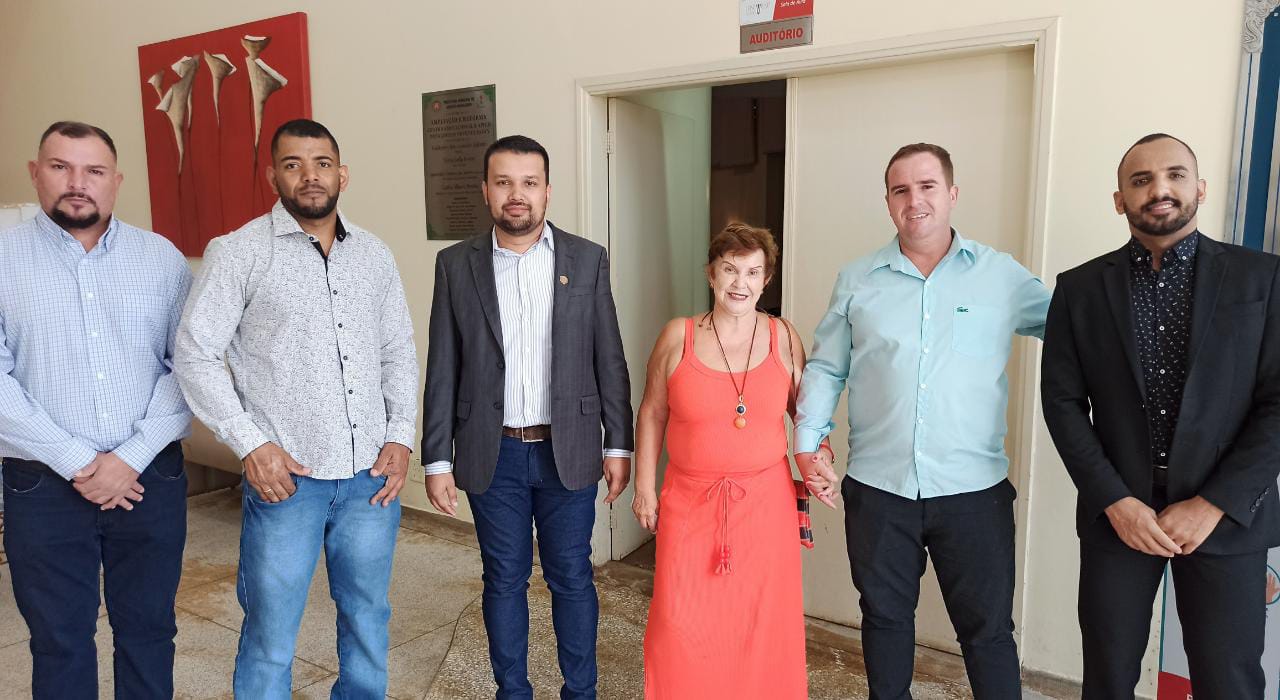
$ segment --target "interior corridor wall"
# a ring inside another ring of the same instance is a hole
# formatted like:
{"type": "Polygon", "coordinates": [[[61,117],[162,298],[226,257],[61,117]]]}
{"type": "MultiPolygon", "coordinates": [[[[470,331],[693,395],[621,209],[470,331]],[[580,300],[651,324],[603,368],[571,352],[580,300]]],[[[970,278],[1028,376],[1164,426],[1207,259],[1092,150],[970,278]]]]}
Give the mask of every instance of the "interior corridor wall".
{"type": "MultiPolygon", "coordinates": [[[[540,3],[498,0],[464,3],[392,1],[364,4],[333,0],[178,3],[143,0],[92,4],[73,0],[0,0],[5,37],[0,49],[0,202],[33,200],[25,167],[39,134],[52,120],[74,118],[101,124],[115,136],[126,178],[116,211],[142,227],[150,223],[136,48],[144,44],[299,10],[309,13],[313,115],[334,130],[351,171],[351,186],[341,202],[346,214],[390,243],[404,276],[423,361],[435,253],[448,244],[425,238],[420,101],[421,92],[496,82],[499,133],[525,132],[550,149],[552,194],[549,218],[565,228],[603,241],[605,231],[581,231],[576,216],[576,78],[732,59],[738,56],[737,8],[734,2],[574,0],[540,3]]],[[[1220,235],[1234,116],[1242,11],[1240,1],[971,0],[868,4],[832,0],[817,4],[814,45],[822,47],[1049,15],[1061,17],[1052,130],[1047,229],[1040,266],[1047,277],[1122,244],[1126,228],[1111,206],[1116,160],[1133,140],[1150,131],[1170,131],[1195,146],[1210,192],[1201,217],[1206,234],[1220,235]]],[[[1034,436],[1029,522],[1022,654],[1028,667],[1079,678],[1081,665],[1075,607],[1077,543],[1072,531],[1074,492],[1038,418],[1034,436]]],[[[947,106],[920,94],[920,107],[946,119],[947,106]]],[[[420,485],[405,492],[407,505],[423,506],[420,485]]],[[[856,165],[880,170],[882,162],[856,165]]]]}

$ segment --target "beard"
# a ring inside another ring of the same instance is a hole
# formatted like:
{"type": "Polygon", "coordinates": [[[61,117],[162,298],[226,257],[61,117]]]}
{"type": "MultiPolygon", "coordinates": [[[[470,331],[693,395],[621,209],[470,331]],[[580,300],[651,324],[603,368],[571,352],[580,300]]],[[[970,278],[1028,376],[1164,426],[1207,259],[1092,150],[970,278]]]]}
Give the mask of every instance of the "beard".
{"type": "Polygon", "coordinates": [[[296,218],[311,220],[317,220],[322,219],[330,215],[336,207],[338,200],[337,194],[329,196],[319,204],[311,205],[304,204],[298,199],[281,194],[280,199],[283,207],[296,218]]]}
{"type": "Polygon", "coordinates": [[[90,198],[83,196],[77,197],[95,205],[94,209],[78,216],[62,211],[58,206],[64,199],[68,199],[72,195],[62,195],[47,214],[54,223],[65,230],[76,230],[85,229],[93,226],[101,220],[100,212],[96,208],[96,202],[90,198]]]}
{"type": "Polygon", "coordinates": [[[1131,211],[1126,205],[1125,212],[1127,220],[1134,229],[1151,236],[1165,236],[1175,233],[1184,227],[1196,216],[1198,209],[1198,201],[1193,199],[1185,205],[1174,197],[1165,197],[1158,199],[1152,200],[1136,211],[1131,211]],[[1165,201],[1172,203],[1175,207],[1174,214],[1161,220],[1146,216],[1146,210],[1150,207],[1165,201]]]}
{"type": "Polygon", "coordinates": [[[535,212],[531,206],[529,212],[522,217],[514,217],[507,215],[505,211],[501,211],[494,219],[495,225],[508,235],[519,237],[542,230],[544,219],[541,212],[535,212]]]}

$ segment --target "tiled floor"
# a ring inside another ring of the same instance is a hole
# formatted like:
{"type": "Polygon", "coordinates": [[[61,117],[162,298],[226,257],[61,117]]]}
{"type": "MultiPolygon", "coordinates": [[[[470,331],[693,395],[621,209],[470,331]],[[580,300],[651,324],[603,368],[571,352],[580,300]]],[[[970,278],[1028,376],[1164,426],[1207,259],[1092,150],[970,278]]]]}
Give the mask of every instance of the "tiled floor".
{"type": "MultiPolygon", "coordinates": [[[[473,531],[464,524],[405,510],[390,593],[392,603],[389,696],[395,698],[445,700],[494,697],[479,602],[481,565],[473,531]]],[[[240,617],[234,586],[240,524],[238,491],[225,490],[194,497],[189,502],[189,536],[177,604],[179,628],[175,677],[177,698],[228,698],[240,617]]],[[[602,614],[599,643],[600,698],[642,698],[642,640],[652,576],[643,568],[616,562],[597,570],[602,614]]],[[[326,698],[336,675],[334,605],[328,594],[324,565],[319,566],[308,596],[308,605],[299,636],[293,674],[294,698],[326,698]]],[[[862,698],[867,694],[857,636],[837,626],[811,623],[808,652],[811,698],[862,698]]],[[[28,632],[14,605],[7,564],[0,569],[0,698],[22,698],[30,695],[28,632]]],[[[550,620],[550,595],[537,570],[530,590],[531,632],[530,673],[538,698],[556,698],[560,684],[550,620]]],[[[916,698],[970,698],[959,658],[923,649],[917,658],[916,698]]],[[[110,628],[102,618],[98,634],[101,698],[111,697],[110,628]]],[[[1072,697],[1071,687],[1039,680],[1025,697],[1072,697]]]]}

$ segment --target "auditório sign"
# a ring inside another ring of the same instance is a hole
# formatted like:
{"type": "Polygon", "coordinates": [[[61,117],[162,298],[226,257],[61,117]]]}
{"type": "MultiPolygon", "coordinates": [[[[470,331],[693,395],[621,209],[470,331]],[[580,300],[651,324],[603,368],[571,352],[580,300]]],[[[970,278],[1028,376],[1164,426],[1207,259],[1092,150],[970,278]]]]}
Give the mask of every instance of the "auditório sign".
{"type": "Polygon", "coordinates": [[[814,0],[739,0],[740,18],[740,53],[744,53],[791,46],[812,44],[814,0]]]}

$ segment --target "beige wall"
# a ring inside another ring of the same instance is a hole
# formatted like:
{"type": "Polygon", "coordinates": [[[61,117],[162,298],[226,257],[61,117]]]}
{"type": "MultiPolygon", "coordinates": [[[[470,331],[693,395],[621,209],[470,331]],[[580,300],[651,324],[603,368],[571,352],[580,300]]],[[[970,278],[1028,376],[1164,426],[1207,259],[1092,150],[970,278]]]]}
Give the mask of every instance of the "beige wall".
{"type": "MultiPolygon", "coordinates": [[[[305,8],[309,15],[314,115],[335,131],[353,175],[343,210],[390,243],[403,270],[416,328],[425,337],[433,254],[444,245],[425,240],[422,189],[420,94],[424,91],[496,82],[499,131],[531,134],[552,152],[552,220],[576,230],[575,78],[721,60],[738,56],[734,2],[559,0],[555,2],[311,2],[168,3],[151,0],[108,3],[0,0],[5,36],[0,52],[0,201],[31,201],[24,165],[42,128],[55,119],[80,118],[106,127],[116,138],[127,179],[117,208],[122,217],[144,226],[149,220],[136,46],[305,8]]],[[[1240,0],[1022,0],[929,0],[873,4],[832,0],[817,4],[816,45],[829,46],[1026,18],[1062,17],[1052,136],[1044,271],[1049,276],[1118,245],[1125,237],[1123,222],[1110,211],[1114,164],[1127,144],[1148,131],[1163,130],[1179,135],[1197,148],[1210,194],[1201,219],[1211,235],[1220,232],[1233,122],[1242,11],[1240,0]]],[[[1073,493],[1041,423],[1036,422],[1032,485],[1023,495],[1032,502],[1022,651],[1028,666],[1077,677],[1080,666],[1074,611],[1076,544],[1071,532],[1073,493]]],[[[920,95],[920,105],[945,119],[947,106],[920,95]]],[[[422,503],[415,487],[408,502],[422,503]]],[[[602,240],[605,231],[583,232],[602,240]]]]}

